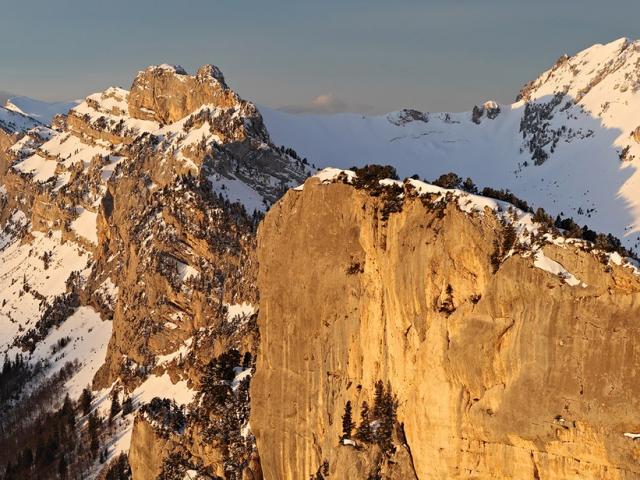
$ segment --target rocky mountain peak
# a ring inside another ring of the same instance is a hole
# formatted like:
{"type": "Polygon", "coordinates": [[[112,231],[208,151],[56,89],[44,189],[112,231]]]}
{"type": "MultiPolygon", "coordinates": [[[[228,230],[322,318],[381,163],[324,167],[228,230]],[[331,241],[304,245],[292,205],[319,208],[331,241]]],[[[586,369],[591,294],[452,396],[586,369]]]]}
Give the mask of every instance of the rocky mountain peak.
{"type": "Polygon", "coordinates": [[[200,80],[204,82],[211,81],[215,81],[225,87],[223,88],[228,88],[225,81],[224,76],[222,72],[219,68],[211,64],[207,64],[200,67],[197,72],[196,77],[200,80]]]}
{"type": "Polygon", "coordinates": [[[572,56],[565,54],[560,57],[550,69],[542,73],[539,77],[525,85],[518,94],[516,101],[529,101],[560,93],[572,97],[577,104],[588,94],[595,94],[602,91],[602,87],[606,86],[608,94],[616,91],[623,93],[630,89],[637,90],[632,86],[637,84],[638,77],[636,72],[640,49],[640,42],[630,40],[626,38],[621,38],[606,44],[596,44],[572,56]]]}
{"type": "Polygon", "coordinates": [[[130,114],[133,118],[156,121],[163,125],[173,123],[194,112],[202,106],[207,105],[218,108],[226,109],[245,103],[226,85],[222,72],[218,68],[212,65],[205,65],[200,68],[195,75],[189,75],[183,68],[166,65],[151,66],[138,73],[131,88],[128,105],[130,114]]]}

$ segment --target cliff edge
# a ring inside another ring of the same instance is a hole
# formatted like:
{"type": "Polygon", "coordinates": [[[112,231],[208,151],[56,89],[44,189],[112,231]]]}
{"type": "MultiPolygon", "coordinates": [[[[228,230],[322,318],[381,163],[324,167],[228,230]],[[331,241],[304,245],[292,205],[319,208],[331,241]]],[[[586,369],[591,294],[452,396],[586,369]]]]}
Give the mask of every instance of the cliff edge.
{"type": "Polygon", "coordinates": [[[354,186],[351,172],[342,172],[335,178],[310,178],[301,189],[289,191],[268,213],[258,232],[260,306],[258,320],[261,342],[256,371],[251,387],[251,427],[256,437],[265,479],[322,477],[335,478],[638,478],[640,449],[633,433],[640,431],[638,361],[640,278],[633,267],[582,242],[572,242],[548,232],[524,213],[477,196],[441,189],[415,181],[387,182],[373,189],[354,186]],[[392,428],[384,445],[382,397],[389,396],[392,428]],[[353,410],[352,425],[344,422],[347,401],[353,410]],[[371,408],[361,420],[363,402],[371,408]]]}

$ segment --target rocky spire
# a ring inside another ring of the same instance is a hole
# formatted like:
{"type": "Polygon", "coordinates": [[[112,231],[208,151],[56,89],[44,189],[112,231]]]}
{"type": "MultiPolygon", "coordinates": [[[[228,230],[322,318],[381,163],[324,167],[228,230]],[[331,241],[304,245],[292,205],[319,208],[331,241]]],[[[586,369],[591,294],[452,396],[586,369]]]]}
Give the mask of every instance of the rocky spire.
{"type": "Polygon", "coordinates": [[[181,119],[204,105],[208,105],[225,109],[244,103],[227,85],[220,69],[213,65],[204,65],[198,70],[196,75],[188,75],[183,68],[166,65],[150,66],[138,73],[132,85],[129,97],[129,114],[134,118],[145,120],[154,120],[164,125],[172,123],[181,119]]]}

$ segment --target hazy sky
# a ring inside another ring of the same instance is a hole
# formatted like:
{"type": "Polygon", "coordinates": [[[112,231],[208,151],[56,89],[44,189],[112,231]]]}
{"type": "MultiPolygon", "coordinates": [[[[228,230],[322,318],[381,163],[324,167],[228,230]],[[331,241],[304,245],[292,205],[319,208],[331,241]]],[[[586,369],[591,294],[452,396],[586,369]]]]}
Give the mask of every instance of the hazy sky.
{"type": "Polygon", "coordinates": [[[0,0],[0,89],[47,100],[79,98],[112,85],[128,88],[136,72],[149,64],[178,63],[191,72],[204,63],[214,63],[222,69],[229,84],[244,97],[261,104],[303,110],[307,108],[381,112],[407,107],[429,110],[466,110],[487,99],[510,102],[522,84],[546,69],[563,53],[574,53],[594,43],[604,43],[621,37],[640,38],[640,0],[385,0],[317,0],[313,1],[255,0],[0,0]]]}

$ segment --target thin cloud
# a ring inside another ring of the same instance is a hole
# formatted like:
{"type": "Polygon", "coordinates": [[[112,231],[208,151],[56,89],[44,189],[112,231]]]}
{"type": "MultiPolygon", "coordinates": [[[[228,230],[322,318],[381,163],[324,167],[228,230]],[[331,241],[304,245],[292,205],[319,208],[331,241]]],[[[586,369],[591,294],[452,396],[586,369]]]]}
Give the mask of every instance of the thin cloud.
{"type": "Polygon", "coordinates": [[[279,110],[292,113],[332,114],[349,112],[366,113],[372,111],[373,107],[366,105],[352,104],[342,99],[331,93],[325,93],[314,97],[308,104],[298,105],[282,106],[279,110]]]}

